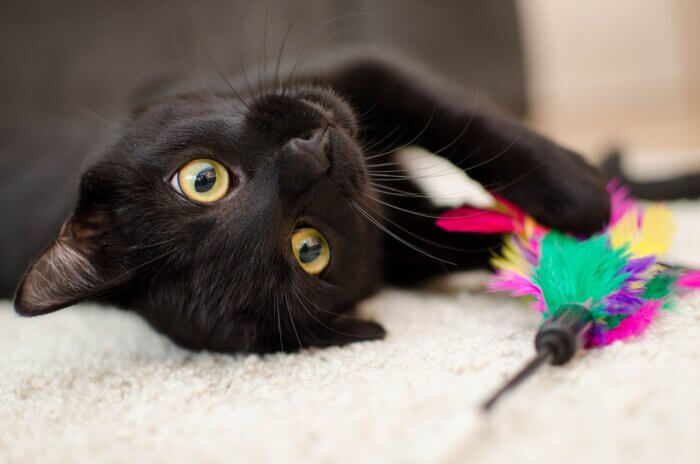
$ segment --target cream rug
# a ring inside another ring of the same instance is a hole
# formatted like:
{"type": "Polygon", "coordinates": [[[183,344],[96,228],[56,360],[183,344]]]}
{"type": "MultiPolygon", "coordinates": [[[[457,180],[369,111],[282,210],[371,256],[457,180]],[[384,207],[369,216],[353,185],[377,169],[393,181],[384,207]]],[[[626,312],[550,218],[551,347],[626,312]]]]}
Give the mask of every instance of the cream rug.
{"type": "MultiPolygon", "coordinates": [[[[568,367],[546,369],[504,400],[489,418],[480,413],[477,405],[533,354],[532,337],[540,318],[509,297],[488,295],[482,289],[484,275],[462,275],[447,279],[437,288],[409,291],[387,290],[362,306],[362,312],[381,321],[390,332],[385,341],[290,354],[227,356],[183,351],[152,331],[137,316],[114,309],[82,305],[34,319],[17,318],[7,301],[0,307],[0,463],[81,463],[130,462],[188,463],[373,462],[421,463],[428,462],[490,463],[537,462],[600,463],[700,463],[700,295],[687,299],[673,313],[664,313],[643,339],[583,354],[568,367]]],[[[700,266],[700,204],[676,204],[679,230],[671,261],[700,266]]]]}

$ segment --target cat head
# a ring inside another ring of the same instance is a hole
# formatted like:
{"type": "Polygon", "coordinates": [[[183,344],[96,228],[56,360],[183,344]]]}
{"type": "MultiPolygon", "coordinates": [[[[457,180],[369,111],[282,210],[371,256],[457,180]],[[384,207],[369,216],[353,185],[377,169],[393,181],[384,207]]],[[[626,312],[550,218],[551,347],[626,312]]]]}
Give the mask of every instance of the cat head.
{"type": "Polygon", "coordinates": [[[18,313],[32,316],[54,311],[84,300],[107,301],[137,311],[159,330],[184,346],[224,351],[294,349],[300,345],[337,343],[341,334],[373,339],[384,334],[378,325],[353,325],[345,315],[357,302],[375,290],[381,278],[380,236],[371,224],[359,217],[352,203],[365,204],[370,193],[362,151],[357,139],[357,124],[351,108],[330,90],[314,87],[299,87],[270,93],[247,103],[228,95],[190,94],[162,99],[134,110],[118,141],[82,175],[78,205],[57,238],[30,267],[18,289],[15,304],[18,313]]]}

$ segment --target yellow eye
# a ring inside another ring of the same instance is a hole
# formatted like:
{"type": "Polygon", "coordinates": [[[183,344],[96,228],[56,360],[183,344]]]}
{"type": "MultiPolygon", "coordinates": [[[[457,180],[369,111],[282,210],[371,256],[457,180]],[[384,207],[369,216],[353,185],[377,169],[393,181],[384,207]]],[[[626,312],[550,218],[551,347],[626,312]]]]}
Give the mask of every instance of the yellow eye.
{"type": "Polygon", "coordinates": [[[180,193],[192,201],[200,203],[212,203],[222,198],[227,192],[229,188],[229,174],[225,167],[218,162],[210,159],[196,159],[188,163],[179,170],[173,177],[170,184],[180,193]]]}
{"type": "Polygon", "coordinates": [[[291,239],[292,250],[297,261],[304,271],[311,275],[318,275],[328,266],[330,259],[330,249],[328,243],[320,232],[312,228],[300,228],[293,232],[291,239]]]}

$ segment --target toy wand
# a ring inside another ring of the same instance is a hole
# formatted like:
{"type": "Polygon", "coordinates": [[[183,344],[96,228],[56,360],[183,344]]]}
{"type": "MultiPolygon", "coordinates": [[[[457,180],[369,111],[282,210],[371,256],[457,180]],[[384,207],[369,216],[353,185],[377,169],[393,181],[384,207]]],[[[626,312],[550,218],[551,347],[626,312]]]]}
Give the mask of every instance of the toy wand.
{"type": "Polygon", "coordinates": [[[489,284],[489,289],[527,298],[534,309],[543,315],[544,321],[535,338],[536,356],[525,368],[483,405],[486,411],[491,410],[498,400],[545,364],[561,365],[569,362],[581,348],[597,348],[642,335],[662,310],[672,308],[676,298],[693,289],[700,289],[700,271],[665,265],[660,260],[670,246],[674,230],[672,213],[662,205],[643,205],[629,198],[627,190],[612,182],[608,188],[612,207],[611,222],[604,231],[589,238],[572,237],[545,227],[504,199],[494,196],[494,207],[487,209],[464,207],[445,212],[437,221],[436,225],[446,231],[506,235],[504,247],[491,261],[496,273],[489,284]]]}
{"type": "Polygon", "coordinates": [[[538,330],[535,340],[536,356],[514,377],[485,402],[482,407],[484,411],[489,412],[501,397],[524,381],[543,365],[547,363],[554,365],[562,365],[570,361],[574,356],[588,341],[593,324],[593,320],[589,311],[581,305],[573,304],[563,309],[554,317],[546,321],[538,330]]]}

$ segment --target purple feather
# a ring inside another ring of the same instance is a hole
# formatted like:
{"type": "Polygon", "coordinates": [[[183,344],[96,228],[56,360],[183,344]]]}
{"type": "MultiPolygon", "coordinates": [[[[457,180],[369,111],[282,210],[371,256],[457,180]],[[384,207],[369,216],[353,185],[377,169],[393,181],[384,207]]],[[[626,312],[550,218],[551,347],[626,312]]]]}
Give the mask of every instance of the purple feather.
{"type": "Polygon", "coordinates": [[[635,259],[629,260],[625,267],[620,271],[624,274],[629,274],[629,279],[628,277],[627,282],[635,282],[640,281],[645,279],[640,275],[649,270],[652,266],[656,264],[656,257],[652,255],[646,257],[635,259]]]}
{"type": "Polygon", "coordinates": [[[520,238],[516,236],[514,242],[518,249],[521,254],[530,265],[534,267],[538,267],[540,258],[537,252],[529,248],[522,242],[520,238]]]}
{"type": "Polygon", "coordinates": [[[608,296],[605,300],[606,305],[605,310],[609,315],[614,315],[633,314],[641,306],[645,303],[639,292],[627,288],[623,288],[618,291],[608,296]]]}

